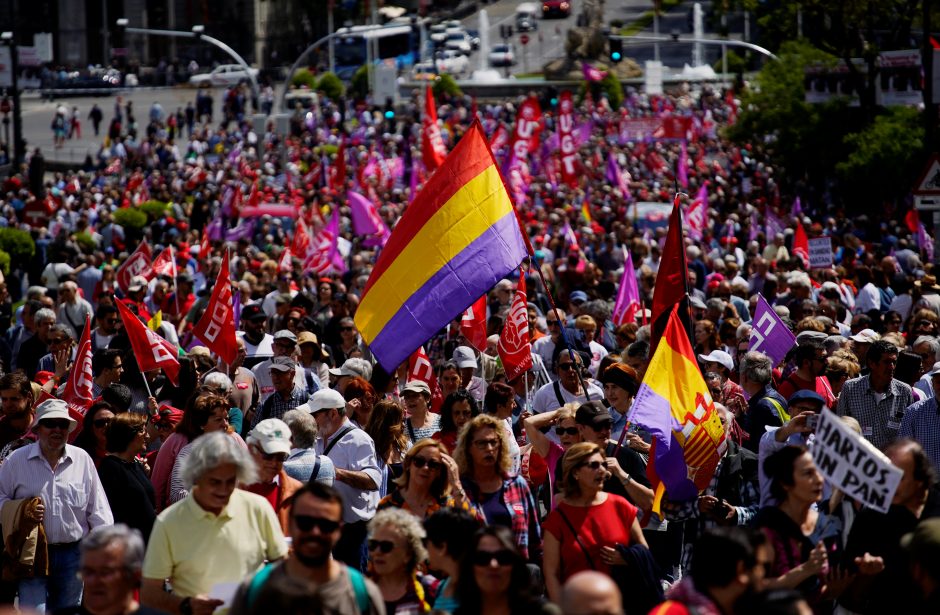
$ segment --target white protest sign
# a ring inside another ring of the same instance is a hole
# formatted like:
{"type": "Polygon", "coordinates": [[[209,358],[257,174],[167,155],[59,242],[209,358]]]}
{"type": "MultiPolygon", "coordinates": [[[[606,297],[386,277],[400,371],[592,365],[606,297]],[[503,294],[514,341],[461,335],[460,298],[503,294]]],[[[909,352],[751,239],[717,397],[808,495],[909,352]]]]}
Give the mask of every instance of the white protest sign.
{"type": "Polygon", "coordinates": [[[903,474],[902,470],[892,464],[888,458],[869,442],[845,425],[836,414],[824,409],[820,416],[815,438],[811,451],[815,464],[826,479],[834,486],[842,490],[846,495],[883,513],[887,512],[903,474]]]}
{"type": "Polygon", "coordinates": [[[819,268],[830,268],[833,264],[833,255],[831,241],[831,237],[823,237],[813,238],[808,240],[809,248],[809,255],[810,267],[814,269],[819,268]]]}

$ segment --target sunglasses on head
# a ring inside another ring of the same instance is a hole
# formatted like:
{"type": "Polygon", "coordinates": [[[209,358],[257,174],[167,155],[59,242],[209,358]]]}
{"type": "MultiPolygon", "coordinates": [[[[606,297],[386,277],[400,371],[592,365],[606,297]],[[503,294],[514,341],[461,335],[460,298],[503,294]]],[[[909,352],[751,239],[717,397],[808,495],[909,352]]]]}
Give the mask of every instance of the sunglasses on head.
{"type": "Polygon", "coordinates": [[[396,545],[391,541],[381,541],[373,539],[368,540],[368,550],[371,552],[377,550],[384,554],[388,554],[394,549],[396,545]]]}
{"type": "Polygon", "coordinates": [[[415,456],[417,457],[412,458],[411,463],[417,468],[424,468],[426,465],[430,471],[438,470],[442,467],[443,463],[431,459],[415,456]]]}
{"type": "Polygon", "coordinates": [[[495,551],[485,551],[481,550],[474,553],[473,560],[474,565],[479,566],[489,566],[494,559],[499,566],[506,566],[512,564],[515,558],[513,552],[507,549],[495,551]]]}
{"type": "Polygon", "coordinates": [[[604,465],[604,462],[596,460],[588,462],[585,462],[580,466],[584,467],[588,467],[592,470],[596,471],[604,465]]]}
{"type": "Polygon", "coordinates": [[[577,427],[572,427],[564,428],[566,427],[557,426],[554,430],[556,434],[560,436],[565,435],[578,435],[579,431],[577,427]]]}
{"type": "Polygon", "coordinates": [[[338,521],[307,515],[294,515],[294,521],[297,528],[303,532],[310,532],[315,526],[323,534],[329,534],[340,528],[340,522],[338,521]]]}
{"type": "Polygon", "coordinates": [[[70,421],[67,419],[43,419],[39,424],[49,429],[68,429],[70,425],[70,421]]]}

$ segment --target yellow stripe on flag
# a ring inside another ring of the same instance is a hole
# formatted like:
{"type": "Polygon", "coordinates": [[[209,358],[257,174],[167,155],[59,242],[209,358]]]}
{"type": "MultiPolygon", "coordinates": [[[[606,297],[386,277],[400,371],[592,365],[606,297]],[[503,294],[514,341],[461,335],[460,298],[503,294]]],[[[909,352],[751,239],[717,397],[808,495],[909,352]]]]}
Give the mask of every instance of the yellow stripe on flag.
{"type": "Polygon", "coordinates": [[[158,310],[151,318],[147,323],[148,326],[151,330],[156,332],[162,324],[162,310],[158,310]]]}

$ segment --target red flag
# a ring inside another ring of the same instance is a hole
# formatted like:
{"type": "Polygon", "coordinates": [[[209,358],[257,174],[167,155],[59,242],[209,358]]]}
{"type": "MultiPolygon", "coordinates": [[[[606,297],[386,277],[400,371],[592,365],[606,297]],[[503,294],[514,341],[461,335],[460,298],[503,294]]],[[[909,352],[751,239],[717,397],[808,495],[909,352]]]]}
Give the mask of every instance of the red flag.
{"type": "Polygon", "coordinates": [[[75,361],[72,367],[63,393],[61,398],[69,405],[70,414],[83,416],[93,402],[92,387],[93,383],[92,360],[92,351],[90,339],[91,327],[90,315],[86,315],[86,321],[76,353],[75,361]]]}
{"type": "Polygon", "coordinates": [[[913,234],[917,234],[920,221],[919,214],[918,210],[914,209],[910,209],[905,216],[905,222],[907,227],[911,232],[913,234]]]}
{"type": "Polygon", "coordinates": [[[442,139],[433,95],[430,86],[426,86],[425,96],[425,112],[423,116],[421,138],[422,136],[422,159],[427,170],[431,172],[441,165],[447,156],[447,152],[442,139]]]}
{"type": "Polygon", "coordinates": [[[307,227],[302,218],[298,218],[294,236],[291,246],[291,252],[303,260],[309,255],[311,240],[307,227]]]}
{"type": "Polygon", "coordinates": [[[561,168],[563,180],[568,186],[573,187],[577,186],[579,179],[578,172],[579,168],[577,146],[573,137],[574,123],[574,107],[571,92],[566,90],[561,95],[559,101],[558,122],[561,168]]]}
{"type": "Polygon", "coordinates": [[[154,274],[168,276],[175,279],[177,275],[177,270],[175,261],[173,255],[173,251],[171,247],[167,247],[161,252],[153,262],[151,268],[154,274]]]}
{"type": "Polygon", "coordinates": [[[799,257],[803,263],[805,268],[809,268],[810,264],[809,259],[809,249],[808,238],[803,227],[801,222],[798,221],[793,240],[793,249],[794,255],[799,257]]]}
{"type": "Polygon", "coordinates": [[[211,247],[209,238],[208,233],[204,232],[203,235],[200,247],[200,259],[206,259],[210,255],[211,247]]]}
{"type": "Polygon", "coordinates": [[[486,295],[483,295],[470,306],[464,313],[461,319],[460,327],[462,335],[467,339],[469,344],[481,352],[485,352],[487,345],[486,310],[487,312],[486,295]]]}
{"type": "Polygon", "coordinates": [[[345,141],[341,141],[337,153],[335,162],[330,168],[329,185],[331,190],[335,192],[339,191],[345,186],[346,178],[345,141]]]}
{"type": "Polygon", "coordinates": [[[685,249],[682,236],[682,220],[678,194],[677,193],[669,222],[668,231],[655,283],[651,313],[651,320],[653,325],[650,354],[652,356],[668,321],[668,317],[675,305],[679,303],[686,297],[688,277],[685,249]]]}
{"type": "Polygon", "coordinates": [[[283,251],[278,264],[278,272],[291,272],[293,269],[291,249],[288,245],[283,251]]]}
{"type": "Polygon", "coordinates": [[[243,200],[243,196],[242,191],[240,185],[234,187],[234,192],[232,197],[231,206],[231,214],[234,216],[239,216],[242,208],[243,200]]]}
{"type": "Polygon", "coordinates": [[[519,160],[524,160],[539,147],[539,136],[542,126],[542,112],[537,99],[533,96],[524,101],[521,105],[517,114],[515,128],[513,134],[512,148],[514,157],[519,160]]]}
{"type": "Polygon", "coordinates": [[[525,275],[524,269],[520,269],[520,277],[517,289],[497,345],[497,350],[505,371],[507,380],[512,381],[533,366],[528,330],[528,320],[525,275]]]}
{"type": "Polygon", "coordinates": [[[216,354],[227,364],[232,364],[236,358],[237,352],[237,346],[229,267],[229,257],[226,251],[216,283],[205,311],[193,330],[193,334],[199,339],[204,342],[209,349],[216,354]]]}
{"type": "Polygon", "coordinates": [[[157,370],[163,370],[169,379],[174,385],[178,385],[178,377],[180,366],[177,356],[178,352],[175,346],[146,327],[134,313],[122,302],[115,302],[125,329],[128,335],[136,359],[141,372],[157,370]]]}
{"type": "Polygon", "coordinates": [[[121,289],[126,291],[130,284],[131,279],[136,276],[141,275],[149,279],[152,275],[151,266],[151,251],[149,246],[146,241],[142,241],[138,247],[119,267],[116,273],[116,280],[121,289]]]}
{"type": "Polygon", "coordinates": [[[252,186],[248,199],[248,207],[256,207],[260,205],[261,199],[258,180],[255,180],[252,186]]]}
{"type": "Polygon", "coordinates": [[[428,385],[431,391],[431,398],[430,407],[433,412],[439,412],[443,399],[443,395],[436,378],[429,358],[425,351],[423,345],[413,353],[408,362],[408,366],[407,381],[417,380],[424,382],[428,385]]]}

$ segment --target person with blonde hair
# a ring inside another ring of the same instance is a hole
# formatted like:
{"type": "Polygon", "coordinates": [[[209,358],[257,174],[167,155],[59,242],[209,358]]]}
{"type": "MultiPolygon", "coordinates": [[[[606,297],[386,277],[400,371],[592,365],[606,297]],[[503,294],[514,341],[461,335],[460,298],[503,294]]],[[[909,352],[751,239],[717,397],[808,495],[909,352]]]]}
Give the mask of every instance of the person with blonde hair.
{"type": "Polygon", "coordinates": [[[431,577],[420,574],[418,569],[420,564],[427,560],[428,553],[423,543],[426,534],[420,520],[409,512],[395,507],[379,511],[369,523],[368,548],[370,556],[371,577],[381,591],[385,604],[385,612],[390,615],[401,614],[430,613],[430,598],[436,587],[436,581],[431,577]]]}
{"type": "Polygon", "coordinates": [[[404,458],[402,475],[393,481],[398,487],[382,499],[376,508],[380,511],[387,508],[400,508],[423,520],[441,508],[450,507],[471,511],[466,495],[461,486],[456,462],[448,454],[444,444],[436,440],[426,438],[418,441],[407,453],[404,458]]]}
{"type": "Polygon", "coordinates": [[[487,524],[507,527],[512,530],[515,542],[523,556],[530,561],[538,561],[541,551],[541,528],[538,521],[538,510],[527,483],[522,477],[508,474],[512,462],[509,450],[508,436],[501,420],[491,415],[484,414],[475,417],[462,428],[454,454],[459,470],[461,483],[470,503],[481,512],[487,524]]]}
{"type": "Polygon", "coordinates": [[[571,575],[586,570],[596,570],[612,576],[614,567],[626,567],[625,550],[632,544],[648,546],[637,519],[638,509],[624,498],[604,491],[603,486],[608,474],[605,451],[595,443],[582,442],[569,447],[562,459],[561,501],[545,520],[544,568],[546,588],[550,599],[559,603],[563,584],[571,575]]]}

